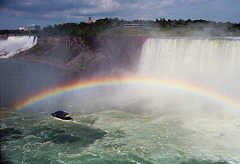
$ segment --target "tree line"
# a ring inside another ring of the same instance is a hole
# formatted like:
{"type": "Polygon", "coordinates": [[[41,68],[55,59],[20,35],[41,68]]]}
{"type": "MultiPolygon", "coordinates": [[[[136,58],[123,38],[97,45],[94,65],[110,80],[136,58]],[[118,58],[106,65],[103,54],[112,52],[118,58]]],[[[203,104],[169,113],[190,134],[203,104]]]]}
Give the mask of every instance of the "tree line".
{"type": "Polygon", "coordinates": [[[204,20],[203,19],[195,20],[187,19],[189,20],[178,19],[180,20],[174,20],[162,18],[156,19],[155,21],[149,20],[139,20],[127,21],[122,19],[116,18],[105,18],[103,19],[99,19],[89,24],[84,22],[76,23],[67,23],[55,25],[50,25],[41,29],[37,30],[26,31],[12,30],[0,30],[0,34],[14,34],[18,35],[23,34],[21,35],[27,34],[46,35],[50,35],[52,36],[57,35],[66,36],[64,35],[71,36],[77,36],[88,37],[95,36],[107,30],[115,28],[123,29],[125,24],[138,24],[143,25],[143,27],[160,29],[161,30],[169,30],[182,28],[194,31],[195,30],[202,30],[211,29],[229,33],[233,32],[235,34],[240,34],[240,23],[223,22],[219,22],[204,20]]]}

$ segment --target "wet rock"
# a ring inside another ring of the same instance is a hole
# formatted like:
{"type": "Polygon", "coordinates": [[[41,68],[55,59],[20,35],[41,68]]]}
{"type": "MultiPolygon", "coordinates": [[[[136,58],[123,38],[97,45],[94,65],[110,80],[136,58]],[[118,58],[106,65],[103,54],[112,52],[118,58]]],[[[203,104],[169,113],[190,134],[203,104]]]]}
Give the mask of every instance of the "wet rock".
{"type": "Polygon", "coordinates": [[[18,139],[22,137],[21,134],[22,136],[22,132],[14,128],[3,128],[5,129],[0,129],[0,142],[1,142],[12,139],[18,139]]]}

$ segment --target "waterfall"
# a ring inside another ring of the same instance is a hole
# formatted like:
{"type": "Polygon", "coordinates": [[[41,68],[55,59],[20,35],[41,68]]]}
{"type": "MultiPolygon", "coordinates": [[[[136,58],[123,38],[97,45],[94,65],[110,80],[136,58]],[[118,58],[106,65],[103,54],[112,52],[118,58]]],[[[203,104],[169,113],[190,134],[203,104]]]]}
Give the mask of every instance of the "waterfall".
{"type": "Polygon", "coordinates": [[[0,59],[3,58],[7,58],[11,57],[20,52],[27,50],[31,48],[37,44],[37,38],[34,36],[11,36],[6,40],[0,40],[0,59]]]}
{"type": "Polygon", "coordinates": [[[240,39],[204,39],[182,38],[170,38],[166,39],[156,38],[151,38],[146,40],[143,46],[139,66],[139,74],[146,76],[183,81],[188,83],[207,86],[208,88],[212,88],[226,92],[231,95],[240,95],[240,86],[239,88],[240,80],[240,39]]]}

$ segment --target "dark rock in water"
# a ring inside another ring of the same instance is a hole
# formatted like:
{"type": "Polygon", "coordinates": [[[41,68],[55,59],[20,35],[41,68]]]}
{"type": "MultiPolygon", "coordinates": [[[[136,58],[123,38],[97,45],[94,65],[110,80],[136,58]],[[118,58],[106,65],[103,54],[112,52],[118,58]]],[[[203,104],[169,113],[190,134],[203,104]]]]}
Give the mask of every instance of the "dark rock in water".
{"type": "Polygon", "coordinates": [[[9,140],[8,136],[9,137],[12,139],[16,139],[21,138],[22,132],[16,129],[12,128],[6,128],[4,129],[0,129],[0,142],[2,142],[6,140],[9,140]]]}
{"type": "Polygon", "coordinates": [[[54,118],[55,117],[63,120],[73,120],[69,115],[67,112],[61,111],[57,111],[51,114],[54,118]]]}
{"type": "Polygon", "coordinates": [[[79,145],[79,143],[84,147],[95,142],[95,140],[102,138],[106,133],[105,131],[87,126],[78,124],[51,124],[46,126],[46,125],[34,128],[32,132],[29,134],[31,134],[40,138],[41,138],[41,142],[48,142],[48,141],[52,142],[56,144],[61,144],[76,143],[76,145],[79,145]]]}

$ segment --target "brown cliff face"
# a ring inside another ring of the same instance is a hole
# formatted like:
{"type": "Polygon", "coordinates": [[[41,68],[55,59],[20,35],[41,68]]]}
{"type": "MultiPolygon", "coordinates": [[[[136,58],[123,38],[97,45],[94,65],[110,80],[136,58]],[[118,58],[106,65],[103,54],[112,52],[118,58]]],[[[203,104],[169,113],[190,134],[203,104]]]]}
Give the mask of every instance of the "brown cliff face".
{"type": "Polygon", "coordinates": [[[138,62],[140,56],[141,50],[143,44],[147,37],[133,36],[113,36],[111,37],[107,36],[102,37],[91,38],[71,37],[42,37],[38,39],[38,44],[30,50],[18,54],[15,58],[27,61],[31,61],[48,64],[65,70],[71,76],[90,76],[100,72],[104,72],[108,74],[125,71],[134,71],[138,62]]]}
{"type": "Polygon", "coordinates": [[[107,58],[108,62],[109,63],[110,63],[109,67],[112,69],[122,69],[126,70],[133,71],[138,60],[141,52],[142,46],[146,38],[145,37],[129,36],[128,37],[124,36],[125,37],[105,37],[97,38],[98,47],[99,49],[101,54],[107,58]]]}
{"type": "Polygon", "coordinates": [[[16,59],[20,59],[26,61],[31,61],[43,63],[55,66],[61,68],[66,69],[65,64],[74,58],[77,54],[75,50],[76,48],[78,53],[79,50],[84,50],[86,49],[85,45],[81,39],[82,38],[78,38],[78,41],[76,46],[76,41],[72,41],[72,38],[68,37],[40,37],[36,46],[35,46],[29,50],[22,52],[15,56],[16,59]]]}

